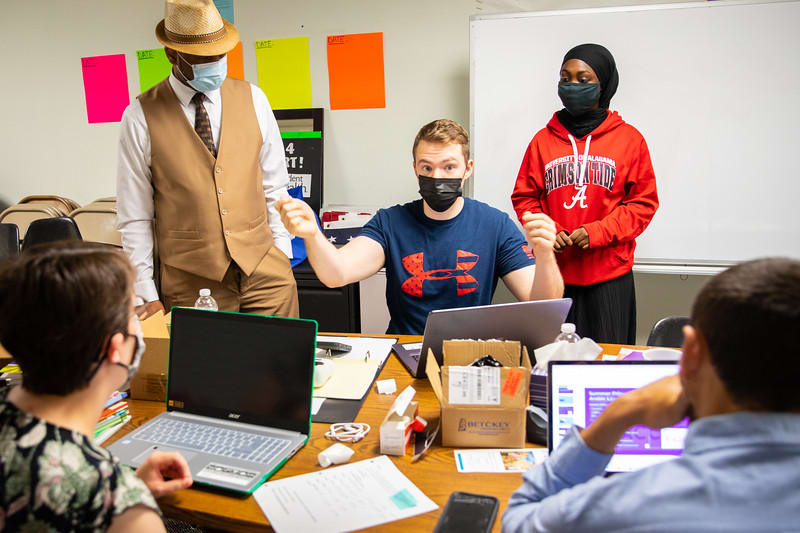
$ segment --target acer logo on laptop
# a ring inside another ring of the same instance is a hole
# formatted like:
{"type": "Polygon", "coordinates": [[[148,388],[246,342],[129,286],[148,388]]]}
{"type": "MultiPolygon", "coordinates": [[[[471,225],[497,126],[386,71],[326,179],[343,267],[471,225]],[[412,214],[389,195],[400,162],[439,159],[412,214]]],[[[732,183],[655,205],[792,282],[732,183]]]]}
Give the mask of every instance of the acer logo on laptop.
{"type": "Polygon", "coordinates": [[[241,415],[240,414],[232,413],[227,414],[228,418],[239,420],[237,419],[239,419],[241,415]]]}

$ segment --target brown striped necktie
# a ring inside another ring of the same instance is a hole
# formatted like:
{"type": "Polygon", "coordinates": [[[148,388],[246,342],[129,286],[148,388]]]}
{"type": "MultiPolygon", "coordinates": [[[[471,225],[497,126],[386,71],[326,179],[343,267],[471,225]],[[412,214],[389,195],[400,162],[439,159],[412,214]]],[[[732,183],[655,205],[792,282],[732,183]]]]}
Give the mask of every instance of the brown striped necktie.
{"type": "Polygon", "coordinates": [[[210,121],[207,113],[203,104],[205,96],[202,92],[198,92],[193,97],[191,101],[195,106],[195,123],[194,127],[196,132],[211,154],[216,158],[217,154],[213,139],[210,121]]]}

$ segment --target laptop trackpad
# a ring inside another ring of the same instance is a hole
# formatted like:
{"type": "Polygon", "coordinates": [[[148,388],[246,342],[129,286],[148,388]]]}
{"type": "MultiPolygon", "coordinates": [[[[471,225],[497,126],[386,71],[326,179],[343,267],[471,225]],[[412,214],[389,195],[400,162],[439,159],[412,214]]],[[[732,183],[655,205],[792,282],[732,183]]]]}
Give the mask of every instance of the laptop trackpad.
{"type": "Polygon", "coordinates": [[[134,458],[131,462],[133,467],[139,467],[154,451],[167,452],[175,452],[181,454],[188,463],[193,458],[197,455],[196,453],[182,449],[178,449],[160,445],[154,445],[149,447],[143,452],[134,458]]]}

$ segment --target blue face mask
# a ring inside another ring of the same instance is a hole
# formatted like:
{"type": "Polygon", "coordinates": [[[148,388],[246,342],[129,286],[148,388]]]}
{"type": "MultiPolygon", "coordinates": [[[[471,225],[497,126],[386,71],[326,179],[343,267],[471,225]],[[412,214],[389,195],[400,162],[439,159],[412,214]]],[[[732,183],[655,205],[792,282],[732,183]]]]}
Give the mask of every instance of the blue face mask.
{"type": "Polygon", "coordinates": [[[220,60],[208,63],[194,64],[188,63],[178,52],[177,56],[191,67],[193,72],[193,80],[184,79],[187,83],[197,91],[206,92],[218,89],[224,81],[227,75],[227,56],[223,56],[220,60]]]}

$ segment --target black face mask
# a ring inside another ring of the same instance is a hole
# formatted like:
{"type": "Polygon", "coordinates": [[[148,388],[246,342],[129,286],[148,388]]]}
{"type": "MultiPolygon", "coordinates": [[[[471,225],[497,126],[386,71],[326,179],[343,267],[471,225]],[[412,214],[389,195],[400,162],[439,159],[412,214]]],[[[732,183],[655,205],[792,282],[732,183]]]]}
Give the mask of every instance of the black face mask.
{"type": "Polygon", "coordinates": [[[593,107],[599,102],[600,90],[600,85],[597,83],[579,83],[559,82],[558,87],[558,95],[567,111],[573,116],[581,116],[592,110],[593,107]]]}
{"type": "Polygon", "coordinates": [[[458,197],[462,196],[462,178],[436,178],[418,175],[419,185],[419,193],[428,205],[436,212],[443,212],[452,206],[458,197]]]}

